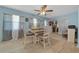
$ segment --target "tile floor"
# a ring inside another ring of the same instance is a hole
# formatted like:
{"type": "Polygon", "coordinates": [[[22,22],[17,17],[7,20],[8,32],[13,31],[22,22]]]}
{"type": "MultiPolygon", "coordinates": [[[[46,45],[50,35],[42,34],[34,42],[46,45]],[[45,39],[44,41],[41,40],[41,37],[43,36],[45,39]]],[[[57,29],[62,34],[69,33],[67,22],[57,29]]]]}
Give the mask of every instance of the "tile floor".
{"type": "Polygon", "coordinates": [[[26,39],[26,44],[24,44],[24,42],[25,40],[23,39],[16,40],[12,40],[8,41],[0,42],[0,53],[78,53],[79,51],[79,47],[78,49],[75,45],[74,47],[74,44],[70,43],[64,38],[61,36],[56,34],[52,34],[51,37],[52,38],[51,41],[51,45],[46,47],[46,48],[41,47],[43,46],[36,44],[38,45],[33,45],[31,42],[30,44],[28,39],[27,41],[26,39]]]}

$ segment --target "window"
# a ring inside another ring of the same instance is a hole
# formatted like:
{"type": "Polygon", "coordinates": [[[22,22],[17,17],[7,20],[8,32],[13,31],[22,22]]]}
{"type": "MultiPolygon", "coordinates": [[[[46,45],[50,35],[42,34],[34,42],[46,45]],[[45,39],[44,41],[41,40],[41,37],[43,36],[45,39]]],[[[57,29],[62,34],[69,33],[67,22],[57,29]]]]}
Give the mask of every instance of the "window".
{"type": "Polygon", "coordinates": [[[35,17],[33,20],[34,27],[37,27],[37,19],[35,17]]]}
{"type": "Polygon", "coordinates": [[[19,28],[19,16],[15,15],[12,16],[12,17],[13,29],[14,30],[18,30],[19,28]]]}
{"type": "Polygon", "coordinates": [[[47,22],[48,21],[44,20],[44,26],[47,26],[47,22]]]}

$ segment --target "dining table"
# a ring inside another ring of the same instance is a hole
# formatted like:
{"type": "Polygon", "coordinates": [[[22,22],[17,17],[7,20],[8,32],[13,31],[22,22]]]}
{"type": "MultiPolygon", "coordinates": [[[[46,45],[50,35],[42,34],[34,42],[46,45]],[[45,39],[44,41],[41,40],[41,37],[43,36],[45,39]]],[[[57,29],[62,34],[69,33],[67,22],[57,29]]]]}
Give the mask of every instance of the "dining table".
{"type": "Polygon", "coordinates": [[[48,40],[48,35],[46,33],[48,32],[44,32],[46,31],[42,28],[33,28],[33,30],[32,28],[30,32],[29,30],[29,34],[28,32],[26,36],[28,37],[32,37],[32,40],[33,44],[38,44],[36,43],[41,44],[39,43],[43,44],[44,48],[45,48],[46,43],[44,42],[48,40]]]}

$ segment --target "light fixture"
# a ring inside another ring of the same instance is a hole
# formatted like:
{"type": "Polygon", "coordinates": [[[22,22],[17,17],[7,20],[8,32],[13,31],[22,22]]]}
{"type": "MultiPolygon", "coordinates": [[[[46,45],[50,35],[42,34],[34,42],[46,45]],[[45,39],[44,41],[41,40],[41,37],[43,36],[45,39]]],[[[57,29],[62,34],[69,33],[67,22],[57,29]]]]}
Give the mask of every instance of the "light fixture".
{"type": "Polygon", "coordinates": [[[38,15],[46,15],[47,12],[53,12],[53,10],[51,10],[47,9],[47,5],[43,5],[39,10],[37,9],[33,10],[39,12],[38,15]]]}
{"type": "Polygon", "coordinates": [[[44,11],[39,14],[41,15],[46,15],[46,11],[45,13],[44,11]]]}

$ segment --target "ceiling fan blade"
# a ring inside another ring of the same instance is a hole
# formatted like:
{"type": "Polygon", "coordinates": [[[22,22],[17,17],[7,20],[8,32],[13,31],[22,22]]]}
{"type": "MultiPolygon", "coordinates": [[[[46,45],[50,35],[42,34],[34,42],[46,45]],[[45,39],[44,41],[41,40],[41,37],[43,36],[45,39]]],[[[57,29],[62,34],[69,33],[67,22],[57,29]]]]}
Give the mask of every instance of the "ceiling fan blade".
{"type": "Polygon", "coordinates": [[[46,12],[53,12],[53,10],[46,10],[46,12]]]}
{"type": "Polygon", "coordinates": [[[40,10],[33,10],[36,11],[40,12],[40,10]]]}
{"type": "Polygon", "coordinates": [[[48,15],[55,14],[53,12],[49,12],[45,13],[48,15]]]}

